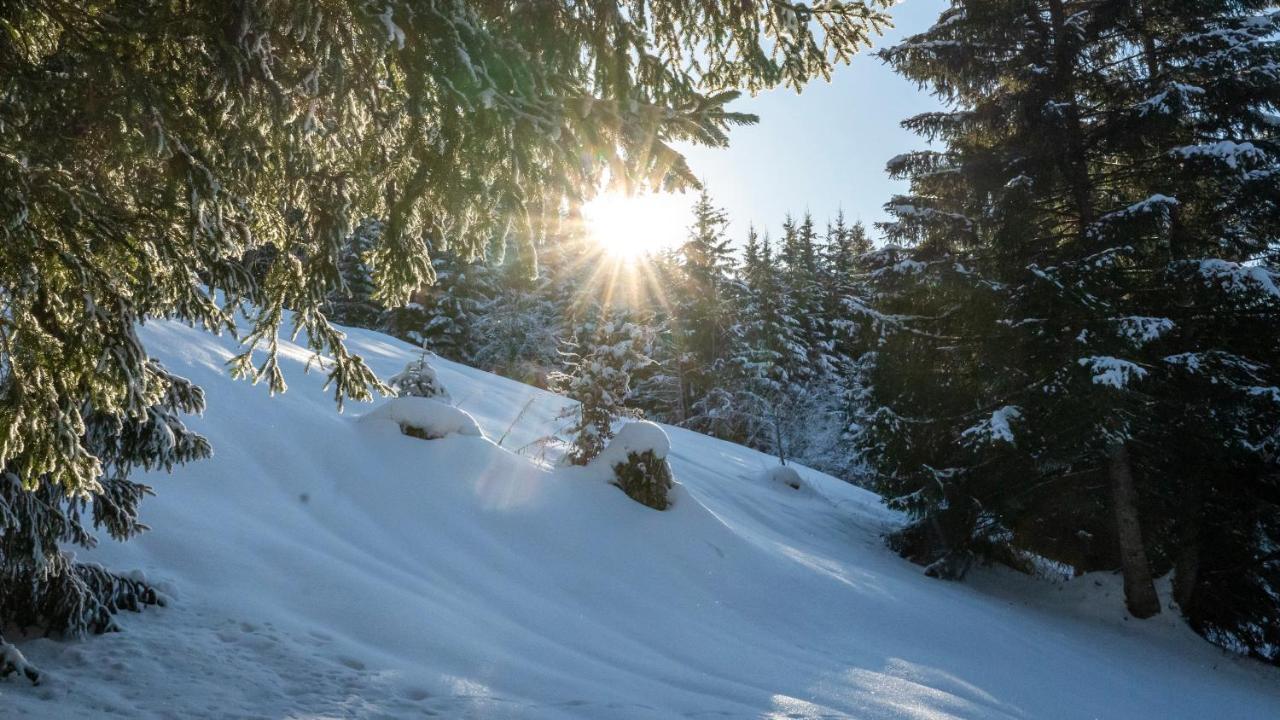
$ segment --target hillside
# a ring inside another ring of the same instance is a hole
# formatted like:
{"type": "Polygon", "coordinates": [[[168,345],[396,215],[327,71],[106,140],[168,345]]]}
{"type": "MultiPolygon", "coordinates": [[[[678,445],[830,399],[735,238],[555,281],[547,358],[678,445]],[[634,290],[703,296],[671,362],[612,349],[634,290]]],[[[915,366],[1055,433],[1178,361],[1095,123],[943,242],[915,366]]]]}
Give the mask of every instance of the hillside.
{"type": "MultiPolygon", "coordinates": [[[[168,607],[120,618],[126,632],[75,644],[29,639],[19,647],[50,676],[37,688],[10,680],[0,685],[5,718],[216,717],[753,718],[1280,718],[1280,677],[1274,669],[1222,654],[1169,614],[1145,623],[1125,620],[1115,578],[1089,576],[1061,586],[983,569],[966,585],[932,581],[885,549],[879,536],[897,520],[871,494],[804,468],[799,491],[767,479],[770,458],[735,445],[670,428],[677,504],[663,514],[642,507],[611,488],[535,461],[535,441],[554,429],[562,398],[444,360],[435,363],[455,402],[478,420],[487,436],[423,441],[401,435],[393,425],[357,421],[370,407],[354,405],[338,415],[319,375],[303,375],[307,352],[287,343],[281,357],[292,388],[281,397],[225,376],[236,342],[160,321],[145,327],[144,338],[168,367],[206,387],[210,410],[191,424],[213,441],[215,459],[147,477],[158,493],[142,507],[152,531],[125,546],[107,541],[90,555],[115,569],[138,569],[172,596],[168,607]]],[[[376,333],[352,330],[350,343],[385,377],[418,355],[412,347],[376,333]]]]}

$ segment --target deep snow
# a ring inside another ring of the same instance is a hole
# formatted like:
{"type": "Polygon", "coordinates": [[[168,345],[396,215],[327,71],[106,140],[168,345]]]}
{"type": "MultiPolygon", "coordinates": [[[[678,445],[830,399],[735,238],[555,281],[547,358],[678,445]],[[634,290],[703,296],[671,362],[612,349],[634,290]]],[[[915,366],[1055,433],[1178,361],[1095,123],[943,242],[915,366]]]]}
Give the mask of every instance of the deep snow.
{"type": "MultiPolygon", "coordinates": [[[[565,402],[556,396],[445,361],[433,361],[457,405],[476,419],[487,437],[456,435],[430,442],[404,436],[394,422],[357,422],[368,406],[337,413],[319,375],[302,375],[308,353],[286,342],[282,358],[292,389],[281,397],[225,376],[236,343],[163,321],[144,328],[147,344],[169,367],[206,387],[210,410],[191,424],[211,438],[216,458],[147,478],[159,493],[142,507],[153,532],[124,545],[108,541],[88,555],[120,570],[141,569],[175,599],[168,607],[120,617],[125,632],[74,644],[34,638],[18,644],[48,675],[43,686],[0,682],[0,714],[7,718],[151,717],[806,718],[1280,718],[1280,672],[1219,652],[1181,626],[1171,612],[1148,622],[1125,620],[1115,578],[1091,576],[1060,585],[982,569],[965,585],[932,580],[885,549],[879,535],[898,520],[873,495],[802,467],[805,493],[775,481],[767,456],[682,430],[669,428],[677,501],[669,512],[649,511],[614,489],[531,460],[565,402]]],[[[386,378],[421,353],[379,334],[355,330],[350,343],[386,378]]]]}

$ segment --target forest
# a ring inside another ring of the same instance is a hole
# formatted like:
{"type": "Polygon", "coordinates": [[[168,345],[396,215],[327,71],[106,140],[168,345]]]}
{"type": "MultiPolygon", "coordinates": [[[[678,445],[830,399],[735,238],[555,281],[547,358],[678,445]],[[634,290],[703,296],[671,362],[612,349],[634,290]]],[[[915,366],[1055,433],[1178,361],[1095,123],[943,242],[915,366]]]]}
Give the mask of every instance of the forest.
{"type": "Polygon", "coordinates": [[[23,655],[32,636],[76,641],[121,629],[120,612],[171,604],[165,586],[75,553],[144,534],[149,497],[234,448],[211,440],[210,380],[187,379],[180,354],[147,330],[172,323],[234,339],[224,372],[273,396],[288,391],[292,348],[302,348],[339,411],[397,394],[460,406],[476,400],[443,390],[436,370],[460,363],[572,400],[527,439],[521,422],[539,412],[532,394],[504,432],[424,403],[391,416],[404,427],[422,417],[419,437],[520,435],[514,453],[547,468],[613,466],[612,483],[652,510],[681,510],[679,446],[652,423],[726,441],[875,494],[895,518],[879,541],[940,589],[998,567],[1046,583],[1111,573],[1123,589],[1111,602],[1133,622],[1171,616],[1229,655],[1280,665],[1280,4],[1264,0],[952,0],[929,28],[883,45],[894,2],[366,0],[36,0],[0,4],[0,673],[39,682],[44,672],[23,655]],[[882,199],[887,221],[812,216],[803,200],[765,227],[734,219],[679,148],[731,145],[735,129],[762,121],[734,107],[744,93],[795,92],[832,78],[858,53],[870,53],[944,109],[895,119],[922,142],[888,160],[884,175],[905,189],[882,199]],[[583,217],[593,198],[666,193],[695,197],[683,236],[620,252],[583,217]],[[390,377],[348,341],[368,329],[418,348],[407,370],[390,377]]]}

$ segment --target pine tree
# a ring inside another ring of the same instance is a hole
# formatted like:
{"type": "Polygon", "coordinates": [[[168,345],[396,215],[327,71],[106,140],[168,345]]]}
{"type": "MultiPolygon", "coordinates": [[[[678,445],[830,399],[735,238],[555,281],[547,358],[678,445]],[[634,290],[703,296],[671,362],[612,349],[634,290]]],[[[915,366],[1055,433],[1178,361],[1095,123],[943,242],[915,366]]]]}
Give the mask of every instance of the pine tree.
{"type": "Polygon", "coordinates": [[[1280,405],[1268,400],[1277,384],[1277,277],[1266,259],[1280,232],[1275,106],[1280,80],[1266,70],[1276,64],[1278,16],[1268,3],[1109,3],[1046,0],[1028,3],[956,3],[932,29],[883,54],[900,73],[937,91],[952,109],[909,119],[905,126],[944,142],[944,150],[906,154],[890,162],[891,173],[912,180],[912,194],[892,200],[888,238],[912,247],[886,249],[873,272],[880,300],[869,316],[889,330],[874,375],[878,407],[868,439],[884,492],[921,520],[894,542],[939,575],[960,575],[975,554],[1019,564],[1031,553],[1068,563],[1080,571],[1122,568],[1129,612],[1142,618],[1161,611],[1151,577],[1172,568],[1180,607],[1193,626],[1217,642],[1275,659],[1277,566],[1273,553],[1277,518],[1274,440],[1280,405]]]}
{"type": "Polygon", "coordinates": [[[687,241],[679,248],[679,280],[673,291],[675,320],[673,329],[681,391],[681,421],[691,427],[698,428],[705,424],[701,418],[715,408],[716,379],[727,357],[732,322],[731,301],[731,277],[733,262],[730,241],[724,231],[728,220],[723,210],[714,206],[708,193],[704,189],[694,207],[694,218],[687,241]]]}
{"type": "Polygon", "coordinates": [[[447,389],[439,379],[438,374],[434,368],[430,365],[428,356],[425,352],[419,359],[411,362],[399,373],[388,379],[387,384],[401,397],[437,398],[445,402],[451,402],[451,397],[447,389]]]}
{"type": "Polygon", "coordinates": [[[792,317],[786,313],[786,299],[781,276],[769,237],[759,240],[753,228],[749,231],[741,273],[742,351],[736,361],[737,381],[735,399],[747,444],[775,454],[784,465],[792,454],[799,407],[796,397],[801,390],[791,377],[788,368],[801,366],[807,359],[807,353],[799,337],[800,330],[792,317]]]}
{"type": "Polygon", "coordinates": [[[539,387],[547,387],[549,374],[559,365],[560,358],[557,351],[561,330],[561,309],[552,293],[552,282],[547,274],[557,271],[560,265],[554,254],[544,251],[538,278],[530,278],[522,271],[520,258],[510,258],[496,270],[499,277],[494,289],[495,294],[477,314],[473,334],[476,344],[472,360],[477,367],[539,387]]]}
{"type": "MultiPolygon", "coordinates": [[[[365,260],[373,267],[374,301],[396,307],[434,279],[426,238],[446,238],[463,253],[475,253],[502,237],[518,243],[532,271],[535,244],[564,204],[576,205],[596,191],[606,170],[619,185],[674,189],[698,184],[673,142],[723,145],[729,128],[755,118],[724,109],[739,88],[754,92],[785,84],[796,88],[847,60],[884,23],[881,0],[800,6],[770,2],[737,2],[480,3],[446,0],[285,0],[269,3],[202,1],[163,4],[93,0],[70,10],[61,0],[31,0],[0,6],[0,357],[0,469],[31,495],[12,495],[0,543],[5,586],[29,588],[31,603],[0,605],[0,624],[31,619],[30,610],[90,596],[110,608],[113,588],[102,582],[70,590],[77,576],[60,561],[56,543],[23,539],[66,540],[50,503],[97,494],[118,466],[179,463],[199,453],[110,455],[123,436],[105,442],[92,431],[159,422],[160,408],[195,409],[195,403],[163,404],[178,380],[157,371],[133,328],[159,316],[232,332],[240,310],[250,317],[234,371],[283,392],[276,334],[288,308],[301,335],[324,361],[336,398],[368,399],[381,385],[324,313],[332,294],[341,291],[343,247],[358,218],[384,218],[386,224],[365,260]]],[[[78,622],[76,613],[39,615],[55,630],[104,625],[78,622]]],[[[132,511],[138,493],[112,497],[132,511]]]]}
{"type": "Polygon", "coordinates": [[[818,241],[812,218],[807,212],[798,225],[790,216],[783,223],[783,236],[778,254],[784,302],[784,312],[797,329],[797,339],[804,349],[804,361],[786,368],[793,381],[802,384],[816,379],[832,369],[822,341],[827,332],[823,320],[818,241]]]}
{"type": "Polygon", "coordinates": [[[600,454],[613,436],[613,425],[616,419],[639,416],[628,404],[632,394],[631,382],[633,374],[651,363],[653,333],[649,328],[611,316],[605,310],[597,310],[581,324],[564,352],[565,367],[551,376],[552,387],[578,403],[567,411],[573,421],[568,431],[572,446],[566,458],[572,465],[586,465],[600,454]]]}
{"type": "Polygon", "coordinates": [[[384,227],[384,222],[373,218],[364,218],[344,242],[338,266],[341,284],[330,296],[328,311],[331,320],[342,324],[368,328],[378,327],[381,317],[385,310],[374,298],[377,287],[375,283],[371,257],[384,227]]]}
{"type": "Polygon", "coordinates": [[[388,313],[382,325],[391,334],[451,360],[467,363],[473,362],[479,339],[477,326],[482,310],[497,292],[492,283],[492,271],[483,258],[468,258],[447,249],[435,253],[432,263],[435,279],[433,284],[415,294],[411,303],[388,313]]]}
{"type": "Polygon", "coordinates": [[[852,362],[868,349],[869,331],[865,317],[849,310],[861,306],[865,291],[861,277],[864,273],[863,259],[871,252],[872,246],[862,223],[858,222],[850,226],[846,225],[844,214],[840,211],[833,225],[828,225],[825,244],[823,248],[820,281],[822,296],[822,315],[825,333],[822,340],[837,364],[842,368],[852,362]]]}
{"type": "MultiPolygon", "coordinates": [[[[98,564],[79,561],[59,546],[65,543],[87,548],[97,545],[91,528],[103,528],[115,540],[124,541],[147,529],[138,516],[138,502],[153,490],[129,478],[135,468],[171,470],[175,465],[210,456],[209,442],[186,427],[179,416],[204,411],[204,394],[187,380],[170,373],[156,362],[148,359],[145,368],[153,394],[132,398],[137,405],[137,415],[125,417],[86,411],[83,441],[102,465],[94,484],[78,494],[55,482],[30,483],[11,469],[0,474],[0,617],[15,628],[41,628],[70,638],[118,630],[113,614],[123,609],[138,611],[142,606],[162,603],[163,597],[143,579],[112,573],[98,564]]],[[[0,639],[0,676],[17,671],[36,683],[40,673],[25,663],[20,653],[0,639]]]]}

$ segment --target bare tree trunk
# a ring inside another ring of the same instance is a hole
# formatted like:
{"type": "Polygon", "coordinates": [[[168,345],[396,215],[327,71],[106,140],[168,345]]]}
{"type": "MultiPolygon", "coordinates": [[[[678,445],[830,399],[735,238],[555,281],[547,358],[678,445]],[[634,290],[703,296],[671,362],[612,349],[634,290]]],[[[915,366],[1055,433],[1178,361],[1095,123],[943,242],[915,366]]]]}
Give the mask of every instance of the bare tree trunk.
{"type": "Polygon", "coordinates": [[[1116,532],[1121,557],[1126,605],[1131,615],[1139,619],[1145,619],[1160,613],[1161,609],[1146,553],[1140,524],[1137,494],[1133,479],[1129,451],[1126,443],[1118,443],[1111,448],[1109,455],[1109,470],[1112,500],[1116,523],[1116,532]]]}

